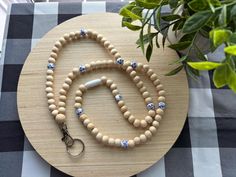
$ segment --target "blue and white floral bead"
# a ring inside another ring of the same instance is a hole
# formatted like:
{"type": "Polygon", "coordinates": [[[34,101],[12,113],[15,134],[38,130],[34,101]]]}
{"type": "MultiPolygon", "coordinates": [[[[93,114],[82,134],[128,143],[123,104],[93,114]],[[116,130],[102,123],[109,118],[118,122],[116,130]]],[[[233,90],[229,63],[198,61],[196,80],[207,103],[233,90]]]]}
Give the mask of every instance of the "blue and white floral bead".
{"type": "Polygon", "coordinates": [[[80,35],[84,37],[85,36],[87,35],[87,30],[83,29],[80,30],[80,35]]]}
{"type": "Polygon", "coordinates": [[[128,140],[122,140],[121,143],[121,147],[126,149],[127,147],[128,149],[128,140]]]}
{"type": "Polygon", "coordinates": [[[77,108],[75,112],[76,112],[76,114],[80,117],[83,113],[83,109],[81,108],[77,108]]]}
{"type": "Polygon", "coordinates": [[[159,108],[163,110],[167,107],[166,106],[165,102],[159,102],[158,105],[159,108]]]}
{"type": "Polygon", "coordinates": [[[54,63],[48,63],[47,68],[53,70],[55,67],[54,63]]]}
{"type": "Polygon", "coordinates": [[[86,71],[86,67],[84,65],[80,65],[79,69],[81,73],[87,72],[86,71]]]}
{"type": "Polygon", "coordinates": [[[155,110],[155,106],[154,103],[148,103],[147,105],[147,109],[150,110],[155,110]]]}
{"type": "Polygon", "coordinates": [[[134,69],[138,68],[137,67],[137,62],[136,61],[132,61],[131,63],[131,67],[134,69]]]}
{"type": "Polygon", "coordinates": [[[117,64],[122,65],[124,64],[124,59],[120,58],[119,57],[116,61],[117,64]]]}
{"type": "Polygon", "coordinates": [[[115,99],[117,102],[121,100],[122,100],[122,96],[119,94],[118,93],[115,97],[115,99]]]}

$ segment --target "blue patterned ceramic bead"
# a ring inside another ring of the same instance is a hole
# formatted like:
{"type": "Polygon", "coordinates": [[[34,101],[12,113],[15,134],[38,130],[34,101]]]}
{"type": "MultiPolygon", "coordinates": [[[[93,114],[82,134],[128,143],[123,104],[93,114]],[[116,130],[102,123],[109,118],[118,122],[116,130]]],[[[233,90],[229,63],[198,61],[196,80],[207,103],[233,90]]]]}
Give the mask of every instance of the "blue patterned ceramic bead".
{"type": "Polygon", "coordinates": [[[150,110],[155,110],[155,106],[154,103],[148,103],[147,105],[147,109],[150,110]]]}
{"type": "Polygon", "coordinates": [[[87,30],[83,29],[81,29],[80,32],[81,36],[86,36],[87,32],[87,30]]]}
{"type": "Polygon", "coordinates": [[[124,59],[120,58],[119,57],[116,61],[117,64],[122,65],[124,64],[124,59]]]}
{"type": "Polygon", "coordinates": [[[158,105],[159,108],[163,110],[165,109],[166,105],[164,102],[159,102],[158,105]]]}
{"type": "Polygon", "coordinates": [[[118,101],[122,100],[122,96],[119,94],[115,96],[115,99],[118,103],[118,101]]]}
{"type": "Polygon", "coordinates": [[[77,110],[75,111],[78,116],[80,117],[83,113],[83,109],[81,108],[77,108],[79,109],[75,109],[77,110]]]}
{"type": "Polygon", "coordinates": [[[84,65],[80,65],[79,69],[81,73],[87,72],[86,71],[86,67],[84,65]]]}
{"type": "Polygon", "coordinates": [[[122,140],[121,143],[121,147],[126,149],[127,147],[128,149],[128,140],[122,140]]]}
{"type": "Polygon", "coordinates": [[[47,68],[53,70],[55,67],[54,63],[48,63],[47,68]]]}
{"type": "Polygon", "coordinates": [[[137,67],[137,62],[136,61],[132,61],[131,63],[131,67],[134,69],[138,68],[137,67]]]}

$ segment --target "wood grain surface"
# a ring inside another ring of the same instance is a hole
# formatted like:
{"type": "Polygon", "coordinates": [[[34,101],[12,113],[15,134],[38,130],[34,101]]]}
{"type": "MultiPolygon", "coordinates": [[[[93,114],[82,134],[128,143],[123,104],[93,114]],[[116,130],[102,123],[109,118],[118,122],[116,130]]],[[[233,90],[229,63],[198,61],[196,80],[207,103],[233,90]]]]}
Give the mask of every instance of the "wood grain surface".
{"type": "MultiPolygon", "coordinates": [[[[175,142],[183,127],[186,118],[188,107],[188,86],[185,72],[181,71],[178,75],[171,77],[163,76],[172,68],[177,66],[170,66],[169,63],[178,58],[177,54],[173,50],[166,48],[154,49],[152,58],[149,64],[158,75],[165,88],[166,92],[167,108],[163,119],[160,124],[157,134],[149,141],[145,145],[141,145],[130,150],[125,150],[107,147],[97,142],[88,132],[78,119],[74,112],[74,98],[77,87],[82,83],[105,75],[115,81],[129,109],[136,118],[143,118],[147,113],[144,102],[138,90],[134,84],[126,74],[115,69],[98,70],[85,75],[74,81],[67,98],[66,112],[68,128],[71,135],[82,139],[86,146],[85,152],[80,158],[71,158],[66,152],[65,146],[61,139],[61,133],[48,110],[45,88],[45,82],[47,61],[51,49],[55,42],[65,33],[78,30],[82,28],[90,28],[104,35],[116,48],[124,59],[130,60],[134,59],[145,64],[147,62],[140,49],[137,49],[135,43],[138,37],[138,32],[133,32],[121,27],[121,18],[118,14],[108,13],[100,13],[81,16],[71,19],[59,25],[50,31],[39,41],[37,45],[30,53],[23,67],[18,84],[17,101],[18,109],[20,120],[26,135],[30,142],[41,157],[56,168],[72,176],[85,177],[92,177],[96,176],[109,177],[127,177],[138,173],[146,169],[162,158],[175,142]]],[[[110,91],[105,87],[101,86],[91,90],[84,95],[84,110],[100,131],[109,136],[125,139],[133,138],[143,132],[143,130],[132,127],[123,117],[110,91]]],[[[112,59],[104,48],[91,40],[82,40],[67,45],[61,52],[58,60],[56,64],[54,88],[57,93],[61,87],[68,73],[76,66],[98,60],[112,59]]],[[[142,78],[153,98],[157,96],[154,87],[148,79],[142,76],[142,78]]]]}

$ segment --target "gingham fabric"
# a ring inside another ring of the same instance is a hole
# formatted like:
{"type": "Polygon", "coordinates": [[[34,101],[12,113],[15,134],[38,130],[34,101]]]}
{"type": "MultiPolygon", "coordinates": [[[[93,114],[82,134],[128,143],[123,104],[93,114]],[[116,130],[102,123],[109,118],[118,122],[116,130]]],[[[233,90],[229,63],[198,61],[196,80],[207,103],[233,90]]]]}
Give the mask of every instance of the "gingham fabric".
{"type": "MultiPolygon", "coordinates": [[[[18,80],[22,67],[27,56],[31,50],[42,36],[52,28],[68,19],[82,14],[86,14],[96,12],[117,12],[124,3],[101,2],[71,3],[49,3],[27,4],[13,4],[9,10],[5,31],[2,56],[0,62],[0,168],[0,177],[66,177],[67,175],[57,170],[44,161],[34,150],[25,136],[19,121],[16,102],[16,93],[18,80]]],[[[236,171],[236,94],[227,88],[220,89],[216,89],[210,79],[212,76],[212,72],[203,72],[197,83],[189,78],[190,99],[190,103],[187,120],[180,136],[177,141],[168,153],[159,161],[150,168],[136,175],[138,177],[236,177],[236,171]]],[[[217,51],[213,54],[208,54],[209,60],[217,60],[223,57],[221,51],[217,51]]]]}

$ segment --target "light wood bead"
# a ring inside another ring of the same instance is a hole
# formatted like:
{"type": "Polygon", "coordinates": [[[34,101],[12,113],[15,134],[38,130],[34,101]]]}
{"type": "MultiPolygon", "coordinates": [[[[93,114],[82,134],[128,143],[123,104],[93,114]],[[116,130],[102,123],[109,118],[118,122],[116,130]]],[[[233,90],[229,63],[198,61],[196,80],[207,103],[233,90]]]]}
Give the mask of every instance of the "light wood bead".
{"type": "Polygon", "coordinates": [[[53,83],[54,77],[50,75],[49,75],[47,76],[46,77],[47,82],[48,81],[52,81],[53,83]]]}
{"type": "Polygon", "coordinates": [[[158,131],[157,130],[154,126],[150,126],[149,129],[149,131],[153,134],[154,134],[158,131]]]}
{"type": "Polygon", "coordinates": [[[75,69],[74,67],[72,71],[75,76],[77,76],[81,73],[80,72],[78,67],[75,67],[75,69]]]}
{"type": "Polygon", "coordinates": [[[141,143],[145,143],[147,141],[147,137],[143,134],[141,134],[140,137],[140,141],[141,143]]]}
{"type": "Polygon", "coordinates": [[[65,107],[66,106],[65,102],[59,101],[58,106],[61,107],[65,107]]]}
{"type": "Polygon", "coordinates": [[[73,80],[76,76],[76,75],[71,72],[68,74],[68,77],[73,80]]]}
{"type": "Polygon", "coordinates": [[[47,70],[47,75],[53,75],[54,73],[54,71],[50,69],[47,70]]]}
{"type": "Polygon", "coordinates": [[[62,47],[62,45],[60,41],[56,41],[54,45],[56,48],[61,49],[62,47]]]}
{"type": "Polygon", "coordinates": [[[122,65],[125,66],[126,69],[129,65],[130,67],[131,62],[129,61],[124,61],[126,62],[122,65]]]}
{"type": "Polygon", "coordinates": [[[79,120],[83,122],[88,119],[88,116],[86,114],[82,114],[79,118],[79,120]]]}
{"type": "Polygon", "coordinates": [[[166,92],[164,90],[160,90],[158,93],[159,96],[165,96],[166,92]]]}
{"type": "Polygon", "coordinates": [[[117,89],[117,85],[113,83],[110,87],[111,90],[113,90],[117,89]]]}
{"type": "Polygon", "coordinates": [[[105,134],[102,138],[102,143],[104,144],[108,144],[109,137],[106,135],[105,134]]]}
{"type": "Polygon", "coordinates": [[[106,41],[105,43],[104,41],[104,47],[107,48],[108,48],[109,44],[110,46],[110,41],[106,41]]]}
{"type": "Polygon", "coordinates": [[[101,79],[102,83],[105,84],[107,80],[107,77],[106,76],[102,76],[101,79]]]}
{"type": "Polygon", "coordinates": [[[161,109],[159,107],[156,111],[156,114],[158,114],[162,116],[164,113],[165,112],[161,109]]]}
{"type": "Polygon", "coordinates": [[[57,57],[57,54],[55,52],[51,52],[50,57],[55,59],[56,61],[57,57]]]}
{"type": "Polygon", "coordinates": [[[95,127],[93,123],[89,123],[87,126],[87,129],[91,131],[91,130],[95,128],[95,127]]]}
{"type": "Polygon", "coordinates": [[[135,145],[139,145],[141,141],[140,138],[141,137],[135,137],[134,139],[135,145]]]}
{"type": "Polygon", "coordinates": [[[135,119],[134,123],[133,121],[133,126],[137,128],[138,127],[140,126],[140,120],[139,119],[135,119]]]}
{"type": "Polygon", "coordinates": [[[86,71],[91,71],[92,69],[90,64],[85,64],[86,71]]]}
{"type": "Polygon", "coordinates": [[[108,141],[108,145],[110,146],[114,146],[115,144],[115,139],[113,138],[109,138],[108,141]]]}
{"type": "Polygon", "coordinates": [[[54,97],[54,94],[52,93],[48,93],[47,96],[48,99],[50,99],[54,97]]]}
{"type": "Polygon", "coordinates": [[[108,40],[104,37],[103,37],[100,42],[103,46],[104,44],[104,43],[108,40]]]}
{"type": "Polygon", "coordinates": [[[124,118],[127,119],[131,116],[131,115],[130,111],[126,111],[124,114],[124,118]]]}
{"type": "Polygon", "coordinates": [[[140,123],[142,128],[143,128],[147,127],[147,123],[146,120],[141,120],[140,123]]]}
{"type": "Polygon", "coordinates": [[[81,108],[82,107],[81,103],[75,103],[74,106],[74,108],[81,108]]]}
{"type": "Polygon", "coordinates": [[[163,90],[163,86],[164,85],[160,84],[156,86],[156,90],[158,91],[163,90]]]}
{"type": "Polygon", "coordinates": [[[49,57],[48,62],[50,63],[54,63],[55,65],[56,61],[55,58],[49,57]]]}
{"type": "Polygon", "coordinates": [[[70,86],[68,84],[64,83],[63,82],[62,88],[67,91],[69,90],[70,86]]]}
{"type": "Polygon", "coordinates": [[[87,29],[87,35],[91,37],[92,36],[93,32],[91,29],[87,29]]]}
{"type": "Polygon", "coordinates": [[[128,68],[127,66],[126,72],[130,74],[133,70],[133,69],[130,65],[128,68]]]}
{"type": "MultiPolygon", "coordinates": [[[[95,30],[92,34],[92,38],[96,40],[98,35],[98,34],[95,30]]],[[[102,39],[103,39],[103,38],[102,37],[102,39]]]]}
{"type": "Polygon", "coordinates": [[[58,110],[53,110],[52,113],[53,116],[56,117],[58,113],[58,110]]]}
{"type": "Polygon", "coordinates": [[[149,70],[149,66],[145,64],[144,66],[143,64],[143,68],[144,72],[147,72],[149,70]]]}
{"type": "Polygon", "coordinates": [[[159,122],[157,121],[153,121],[152,124],[155,128],[158,128],[159,126],[159,122]]]}
{"type": "Polygon", "coordinates": [[[159,96],[158,98],[158,102],[165,102],[166,100],[164,96],[159,96]]]}
{"type": "Polygon", "coordinates": [[[144,99],[148,97],[150,97],[150,96],[149,92],[146,91],[142,93],[142,95],[144,99]]]}
{"type": "Polygon", "coordinates": [[[139,89],[143,87],[144,83],[141,81],[139,81],[136,85],[139,89]]]}
{"type": "Polygon", "coordinates": [[[152,102],[153,101],[151,97],[147,97],[146,99],[145,97],[145,102],[148,103],[152,102]]]}
{"type": "Polygon", "coordinates": [[[110,51],[111,55],[114,55],[118,52],[115,48],[110,51]]]}
{"type": "Polygon", "coordinates": [[[124,106],[125,104],[123,100],[120,100],[118,103],[118,105],[120,108],[124,106]]]}
{"type": "Polygon", "coordinates": [[[120,53],[117,52],[114,56],[115,59],[121,58],[121,57],[120,53]]]}
{"type": "Polygon", "coordinates": [[[114,66],[115,64],[113,60],[108,60],[107,63],[108,66],[114,66]]]}
{"type": "Polygon", "coordinates": [[[133,148],[135,145],[135,144],[134,140],[128,140],[128,146],[129,148],[133,148]]]}
{"type": "Polygon", "coordinates": [[[140,77],[139,76],[135,76],[133,79],[134,82],[137,83],[140,81],[140,77]]]}
{"type": "Polygon", "coordinates": [[[97,62],[93,61],[90,63],[91,69],[95,69],[96,67],[96,63],[97,62]]]}
{"type": "Polygon", "coordinates": [[[47,81],[46,84],[47,87],[52,87],[53,85],[53,83],[51,81],[47,81]]]}
{"type": "Polygon", "coordinates": [[[80,96],[80,97],[84,94],[79,90],[76,91],[76,96],[80,96]]]}
{"type": "Polygon", "coordinates": [[[150,130],[146,130],[144,134],[145,134],[145,135],[149,140],[152,136],[152,134],[150,130]]]}
{"type": "Polygon", "coordinates": [[[120,109],[122,113],[124,113],[128,110],[127,105],[126,107],[125,105],[120,108],[120,109]]]}
{"type": "Polygon", "coordinates": [[[59,94],[64,95],[68,94],[67,93],[67,91],[63,89],[60,89],[59,94]]]}
{"type": "Polygon", "coordinates": [[[100,42],[103,37],[101,34],[98,34],[97,37],[97,41],[100,42]]]}
{"type": "Polygon", "coordinates": [[[119,94],[119,92],[116,88],[115,90],[112,90],[112,91],[113,96],[117,96],[115,95],[119,94]]]}
{"type": "Polygon", "coordinates": [[[70,37],[68,33],[64,34],[63,36],[67,43],[68,42],[70,41],[70,37]]]}
{"type": "Polygon", "coordinates": [[[46,87],[45,91],[48,93],[53,92],[53,88],[51,87],[46,87]]]}
{"type": "Polygon", "coordinates": [[[59,95],[59,100],[65,102],[67,98],[65,95],[61,95],[60,97],[59,95]]]}
{"type": "Polygon", "coordinates": [[[115,138],[115,145],[116,147],[120,147],[121,145],[121,140],[117,138],[116,140],[115,138]]]}
{"type": "Polygon", "coordinates": [[[92,129],[91,133],[94,137],[95,136],[99,133],[99,130],[96,128],[95,128],[93,129],[92,129]]]}
{"type": "Polygon", "coordinates": [[[157,75],[156,74],[152,74],[150,77],[151,81],[155,81],[157,79],[157,75]]]}
{"type": "Polygon", "coordinates": [[[89,118],[88,118],[84,120],[83,123],[84,126],[87,127],[87,125],[91,122],[89,118]]]}
{"type": "Polygon", "coordinates": [[[130,74],[130,75],[133,79],[136,75],[136,71],[131,71],[130,74]]]}
{"type": "Polygon", "coordinates": [[[107,48],[110,52],[113,48],[114,50],[114,45],[110,44],[107,48]]]}
{"type": "Polygon", "coordinates": [[[61,124],[65,122],[66,120],[66,118],[64,114],[57,114],[55,119],[58,124],[61,124]]]}
{"type": "Polygon", "coordinates": [[[108,79],[106,83],[106,84],[109,88],[113,83],[113,80],[108,79]]]}
{"type": "Polygon", "coordinates": [[[65,45],[67,42],[64,37],[61,37],[59,40],[62,45],[65,45]]]}
{"type": "Polygon", "coordinates": [[[52,104],[50,105],[49,106],[49,110],[52,111],[56,109],[57,108],[56,105],[52,104]]]}
{"type": "Polygon", "coordinates": [[[102,133],[98,132],[100,133],[97,133],[96,137],[97,141],[101,142],[103,137],[102,133]]]}
{"type": "Polygon", "coordinates": [[[48,104],[55,104],[55,100],[53,99],[49,99],[48,102],[48,104]]]}
{"type": "Polygon", "coordinates": [[[72,80],[70,78],[66,78],[65,81],[66,84],[71,85],[72,84],[72,80]]]}
{"type": "Polygon", "coordinates": [[[83,100],[82,97],[75,97],[76,104],[77,103],[82,103],[83,100]]]}
{"type": "Polygon", "coordinates": [[[69,35],[72,40],[74,40],[76,36],[75,33],[76,32],[70,32],[69,35]]]}
{"type": "Polygon", "coordinates": [[[155,117],[155,120],[159,122],[161,121],[162,117],[161,116],[157,114],[155,117]]]}
{"type": "Polygon", "coordinates": [[[154,117],[155,117],[156,113],[154,110],[149,110],[148,113],[149,116],[154,117]]]}
{"type": "Polygon", "coordinates": [[[160,80],[158,79],[157,79],[152,83],[156,86],[160,84],[160,80]]]}
{"type": "Polygon", "coordinates": [[[59,113],[60,113],[64,114],[66,111],[65,107],[59,107],[59,110],[58,108],[59,113]]]}
{"type": "Polygon", "coordinates": [[[153,73],[154,75],[154,71],[151,69],[150,68],[147,72],[147,74],[150,78],[153,73]]]}
{"type": "Polygon", "coordinates": [[[84,86],[86,85],[81,84],[79,87],[79,90],[83,92],[84,92],[88,89],[84,86]]]}
{"type": "Polygon", "coordinates": [[[153,118],[150,116],[146,116],[145,119],[146,122],[150,124],[151,122],[152,124],[153,118]]]}
{"type": "Polygon", "coordinates": [[[141,70],[143,68],[143,64],[142,63],[138,63],[137,66],[137,70],[141,70]]]}
{"type": "Polygon", "coordinates": [[[135,121],[135,117],[132,115],[130,115],[128,119],[129,122],[132,123],[135,121]]]}

